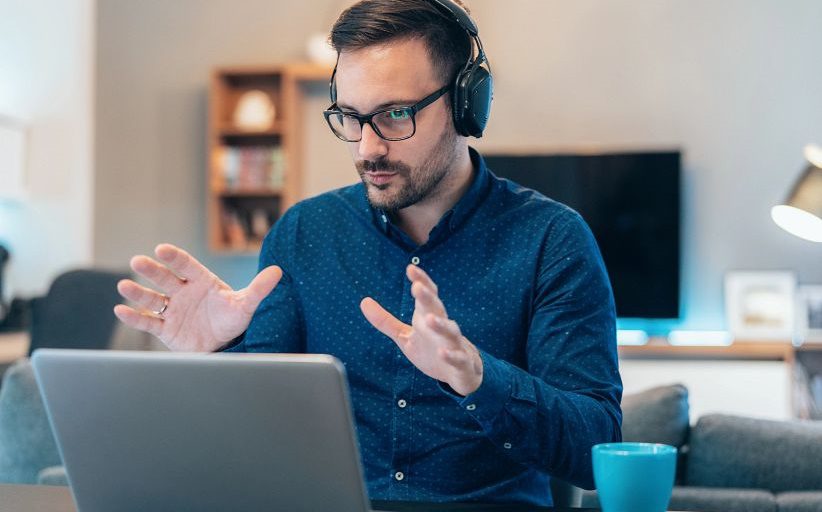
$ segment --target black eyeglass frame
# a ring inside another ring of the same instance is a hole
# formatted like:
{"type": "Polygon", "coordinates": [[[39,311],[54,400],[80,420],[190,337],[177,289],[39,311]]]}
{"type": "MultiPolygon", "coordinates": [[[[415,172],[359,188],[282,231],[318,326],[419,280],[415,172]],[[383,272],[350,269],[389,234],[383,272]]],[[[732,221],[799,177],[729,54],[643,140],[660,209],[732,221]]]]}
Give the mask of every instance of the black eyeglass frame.
{"type": "Polygon", "coordinates": [[[421,100],[414,105],[406,106],[397,106],[379,110],[368,114],[360,114],[344,111],[339,108],[335,102],[327,109],[323,112],[325,119],[331,130],[337,138],[345,142],[358,142],[362,140],[362,131],[365,124],[368,124],[377,135],[382,139],[388,141],[397,141],[406,140],[414,136],[416,132],[416,121],[415,117],[417,113],[434,102],[452,89],[452,85],[446,85],[421,100]],[[387,137],[382,134],[378,126],[373,122],[373,118],[378,115],[394,111],[409,111],[412,123],[412,131],[410,135],[402,137],[396,138],[387,137]],[[355,140],[349,140],[336,131],[330,119],[332,115],[343,115],[356,119],[360,125],[360,137],[355,140]]]}

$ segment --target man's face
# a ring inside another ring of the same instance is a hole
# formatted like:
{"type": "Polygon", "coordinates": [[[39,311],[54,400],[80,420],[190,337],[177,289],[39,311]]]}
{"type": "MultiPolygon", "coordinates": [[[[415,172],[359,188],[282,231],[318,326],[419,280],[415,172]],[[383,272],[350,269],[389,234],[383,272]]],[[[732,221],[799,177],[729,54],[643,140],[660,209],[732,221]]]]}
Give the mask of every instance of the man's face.
{"type": "MultiPolygon", "coordinates": [[[[394,212],[432,198],[438,194],[455,158],[458,147],[458,136],[453,126],[445,98],[442,97],[416,114],[416,132],[412,138],[400,141],[384,141],[367,124],[362,128],[362,141],[348,143],[358,172],[367,190],[369,202],[375,207],[394,212]]],[[[445,85],[432,66],[425,44],[421,40],[411,39],[341,53],[336,74],[337,104],[342,110],[365,114],[390,107],[412,105],[445,85]]]]}

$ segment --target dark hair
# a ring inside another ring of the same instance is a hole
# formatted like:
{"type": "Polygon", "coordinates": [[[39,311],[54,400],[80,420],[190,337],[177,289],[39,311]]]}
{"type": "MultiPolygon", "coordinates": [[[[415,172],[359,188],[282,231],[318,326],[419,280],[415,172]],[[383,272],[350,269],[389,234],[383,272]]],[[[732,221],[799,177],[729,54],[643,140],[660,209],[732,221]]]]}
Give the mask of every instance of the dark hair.
{"type": "MultiPolygon", "coordinates": [[[[402,39],[420,39],[425,42],[432,64],[445,83],[449,83],[456,78],[457,72],[467,63],[472,51],[472,41],[466,31],[455,21],[447,17],[429,0],[362,0],[344,11],[334,24],[330,36],[331,45],[337,52],[357,50],[402,39]]],[[[458,0],[452,0],[459,5],[468,12],[467,8],[458,0]]]]}

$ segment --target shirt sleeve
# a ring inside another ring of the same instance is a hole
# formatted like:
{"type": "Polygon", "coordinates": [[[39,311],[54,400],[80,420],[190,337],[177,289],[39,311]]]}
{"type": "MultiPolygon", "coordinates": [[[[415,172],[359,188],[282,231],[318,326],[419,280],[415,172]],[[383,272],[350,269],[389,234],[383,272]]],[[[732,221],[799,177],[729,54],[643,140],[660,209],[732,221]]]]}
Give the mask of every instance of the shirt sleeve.
{"type": "Polygon", "coordinates": [[[594,488],[591,455],[591,447],[596,443],[621,441],[621,407],[622,385],[617,363],[615,310],[612,292],[598,248],[588,226],[576,213],[570,212],[548,229],[536,288],[526,350],[527,371],[482,351],[483,380],[479,389],[470,395],[458,398],[459,405],[477,421],[490,440],[507,456],[523,464],[587,489],[594,488]]]}
{"type": "Polygon", "coordinates": [[[291,208],[275,225],[264,240],[259,259],[258,272],[271,265],[279,265],[284,273],[277,286],[260,304],[254,314],[247,330],[223,350],[229,352],[301,353],[305,351],[304,323],[301,302],[294,279],[295,261],[293,257],[299,214],[296,208],[291,208]]]}

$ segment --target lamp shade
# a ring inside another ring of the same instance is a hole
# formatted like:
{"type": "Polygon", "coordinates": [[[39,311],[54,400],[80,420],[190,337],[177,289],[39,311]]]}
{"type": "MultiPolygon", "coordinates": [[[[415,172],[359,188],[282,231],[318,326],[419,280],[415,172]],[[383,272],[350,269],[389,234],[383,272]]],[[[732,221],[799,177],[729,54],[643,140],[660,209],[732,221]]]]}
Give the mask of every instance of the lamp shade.
{"type": "Polygon", "coordinates": [[[794,185],[784,204],[774,206],[771,211],[772,218],[776,224],[793,235],[814,242],[822,242],[822,150],[817,146],[811,145],[805,148],[805,155],[810,163],[794,185]]]}

